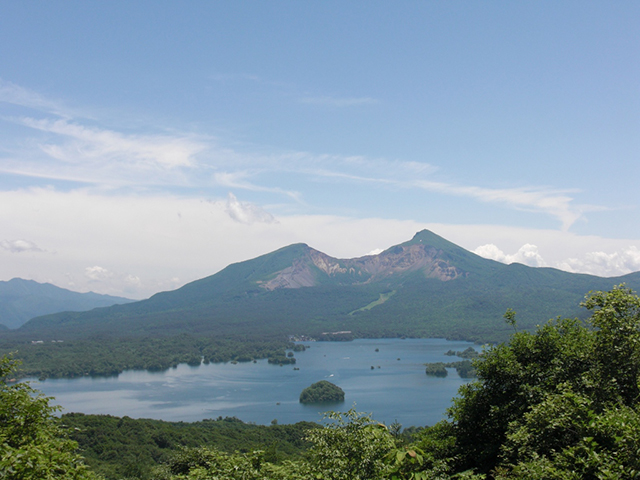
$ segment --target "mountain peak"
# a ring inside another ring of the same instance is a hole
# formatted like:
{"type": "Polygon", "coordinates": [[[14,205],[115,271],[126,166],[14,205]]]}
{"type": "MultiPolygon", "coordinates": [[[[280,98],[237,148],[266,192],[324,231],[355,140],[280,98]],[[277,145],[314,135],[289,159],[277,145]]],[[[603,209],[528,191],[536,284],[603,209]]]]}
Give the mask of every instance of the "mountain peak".
{"type": "Polygon", "coordinates": [[[400,282],[405,275],[420,272],[427,278],[435,278],[445,282],[463,276],[467,276],[467,272],[452,260],[462,257],[459,251],[465,252],[459,247],[428,230],[417,232],[410,241],[392,247],[377,255],[371,255],[350,259],[337,259],[316,250],[303,244],[296,244],[274,252],[280,256],[288,255],[288,262],[282,268],[255,282],[262,288],[268,290],[286,289],[317,286],[322,284],[345,285],[362,285],[393,278],[400,282]]]}
{"type": "Polygon", "coordinates": [[[448,250],[453,248],[454,249],[460,249],[460,247],[440,236],[427,229],[425,229],[416,233],[411,240],[400,245],[421,244],[428,245],[438,249],[448,250]]]}

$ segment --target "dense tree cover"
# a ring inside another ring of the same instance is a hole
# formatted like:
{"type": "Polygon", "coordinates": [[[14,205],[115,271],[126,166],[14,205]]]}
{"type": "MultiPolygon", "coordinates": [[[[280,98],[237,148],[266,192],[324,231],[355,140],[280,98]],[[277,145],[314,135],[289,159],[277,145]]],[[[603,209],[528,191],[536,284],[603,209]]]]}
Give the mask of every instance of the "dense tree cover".
{"type": "Polygon", "coordinates": [[[479,354],[473,347],[469,347],[463,351],[458,351],[450,350],[445,353],[445,355],[450,356],[457,356],[461,358],[467,359],[471,359],[478,358],[479,354]]]}
{"type": "Polygon", "coordinates": [[[54,418],[55,407],[49,406],[49,399],[40,395],[27,384],[23,383],[8,386],[7,379],[12,376],[17,363],[6,356],[0,359],[0,478],[11,480],[86,480],[99,478],[86,467],[82,458],[76,452],[77,444],[66,437],[54,418]]]}
{"type": "Polygon", "coordinates": [[[448,373],[446,369],[445,364],[441,362],[437,362],[433,363],[426,364],[426,375],[438,377],[447,377],[448,373]]]}
{"type": "Polygon", "coordinates": [[[439,377],[447,377],[448,373],[447,368],[455,368],[458,374],[462,378],[472,378],[476,377],[476,372],[471,361],[467,360],[462,360],[464,361],[450,362],[445,363],[441,362],[427,363],[425,371],[427,375],[439,377]]]}
{"type": "Polygon", "coordinates": [[[125,477],[150,479],[153,468],[165,462],[184,448],[212,448],[226,454],[238,453],[246,454],[259,449],[265,461],[276,463],[289,459],[298,459],[311,445],[305,438],[309,431],[321,426],[315,423],[305,422],[289,425],[275,425],[267,426],[248,424],[232,417],[205,420],[198,422],[167,422],[158,420],[122,418],[105,415],[88,415],[74,413],[63,415],[58,422],[69,433],[69,437],[78,443],[88,466],[108,479],[120,479],[125,477]]]}
{"type": "Polygon", "coordinates": [[[369,416],[359,414],[353,409],[345,413],[330,412],[325,416],[329,421],[324,428],[310,430],[306,437],[312,444],[306,459],[289,461],[285,461],[278,465],[264,460],[264,452],[256,451],[249,454],[226,454],[216,450],[203,448],[187,449],[174,456],[168,463],[155,471],[153,479],[162,480],[199,479],[286,480],[310,480],[315,479],[348,480],[364,480],[388,478],[396,470],[396,458],[389,455],[396,452],[396,440],[387,427],[371,420],[369,416]]]}
{"type": "Polygon", "coordinates": [[[286,356],[286,349],[294,345],[285,337],[265,338],[244,338],[195,337],[188,334],[169,337],[132,338],[126,339],[103,336],[87,340],[75,340],[60,342],[54,342],[10,344],[0,344],[0,354],[12,353],[24,362],[17,373],[19,377],[35,376],[40,378],[75,377],[87,375],[116,375],[127,369],[165,370],[183,363],[198,365],[202,362],[251,361],[255,359],[270,358],[277,359],[271,363],[295,363],[295,358],[286,356]]]}
{"type": "Polygon", "coordinates": [[[325,380],[321,380],[304,389],[303,390],[300,395],[299,401],[306,404],[313,403],[340,402],[344,401],[345,393],[341,388],[334,384],[325,380]]]}
{"type": "Polygon", "coordinates": [[[446,366],[451,368],[455,368],[458,374],[462,378],[473,378],[477,376],[476,371],[472,362],[468,360],[462,360],[464,361],[452,362],[445,364],[446,366]]]}
{"type": "Polygon", "coordinates": [[[535,334],[524,332],[515,333],[508,344],[502,344],[485,351],[480,361],[475,363],[479,381],[463,386],[449,413],[451,421],[437,428],[440,442],[449,438],[451,449],[447,452],[452,470],[473,469],[481,473],[491,473],[498,478],[635,478],[640,472],[640,427],[638,385],[640,370],[640,298],[620,285],[609,292],[592,292],[583,304],[593,314],[585,323],[572,319],[558,319],[541,326],[535,334]]]}

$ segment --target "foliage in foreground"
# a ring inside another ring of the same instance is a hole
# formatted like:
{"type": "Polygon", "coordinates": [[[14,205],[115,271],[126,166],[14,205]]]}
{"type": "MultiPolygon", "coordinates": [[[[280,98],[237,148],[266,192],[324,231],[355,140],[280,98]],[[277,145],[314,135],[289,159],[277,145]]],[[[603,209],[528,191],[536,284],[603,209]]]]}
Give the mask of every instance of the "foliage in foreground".
{"type": "Polygon", "coordinates": [[[185,447],[192,448],[203,447],[220,451],[224,454],[237,452],[244,455],[258,449],[264,452],[262,456],[265,462],[278,463],[288,459],[299,459],[311,445],[305,438],[309,430],[320,427],[318,423],[307,422],[266,426],[246,423],[234,417],[221,417],[195,422],[171,422],[149,419],[136,419],[106,415],[87,415],[79,413],[70,413],[62,416],[59,421],[69,433],[70,438],[78,443],[87,464],[91,469],[109,479],[133,478],[148,479],[153,468],[168,461],[170,457],[185,447]]]}
{"type": "Polygon", "coordinates": [[[3,356],[0,360],[0,478],[11,480],[74,480],[97,479],[98,477],[88,470],[80,456],[76,454],[77,444],[65,437],[64,432],[60,429],[53,416],[56,408],[49,406],[49,399],[40,395],[26,383],[8,385],[6,381],[15,369],[15,361],[3,356]]]}
{"type": "MultiPolygon", "coordinates": [[[[620,285],[609,292],[590,293],[583,305],[593,313],[586,322],[559,318],[539,328],[536,333],[518,332],[513,310],[506,317],[515,332],[510,342],[486,350],[474,363],[479,380],[462,387],[449,412],[449,419],[417,433],[408,445],[396,425],[387,427],[351,410],[346,413],[329,412],[327,426],[307,432],[307,440],[312,444],[304,458],[275,462],[262,451],[227,453],[204,447],[183,449],[151,473],[151,478],[158,480],[203,480],[226,479],[261,480],[362,479],[413,480],[478,479],[623,479],[640,478],[640,298],[620,285]]],[[[68,441],[45,435],[52,443],[42,447],[46,455],[57,455],[71,451],[69,447],[58,448],[56,443],[68,441]]],[[[86,473],[76,456],[59,471],[86,473]]],[[[12,420],[12,413],[2,409],[4,422],[12,420]]],[[[39,435],[28,436],[27,446],[38,441],[39,435]]],[[[46,408],[40,417],[48,418],[51,411],[46,408]]],[[[86,478],[79,476],[57,476],[54,478],[86,478]]],[[[53,478],[55,477],[13,477],[7,478],[53,478]]],[[[45,421],[45,432],[52,428],[45,421]]],[[[8,434],[3,430],[3,443],[8,434]]]]}

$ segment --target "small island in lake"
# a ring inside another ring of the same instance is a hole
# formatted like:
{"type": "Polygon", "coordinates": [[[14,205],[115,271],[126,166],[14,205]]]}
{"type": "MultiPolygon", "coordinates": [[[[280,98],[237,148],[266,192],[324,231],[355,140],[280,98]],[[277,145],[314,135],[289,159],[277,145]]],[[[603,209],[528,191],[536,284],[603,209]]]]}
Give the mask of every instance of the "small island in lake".
{"type": "Polygon", "coordinates": [[[432,363],[426,364],[426,375],[438,377],[447,377],[448,373],[446,369],[445,364],[440,362],[432,363]]]}
{"type": "Polygon", "coordinates": [[[300,403],[306,404],[315,403],[319,403],[340,402],[344,401],[345,393],[341,388],[332,383],[325,380],[323,380],[313,384],[302,391],[300,395],[300,403]]]}

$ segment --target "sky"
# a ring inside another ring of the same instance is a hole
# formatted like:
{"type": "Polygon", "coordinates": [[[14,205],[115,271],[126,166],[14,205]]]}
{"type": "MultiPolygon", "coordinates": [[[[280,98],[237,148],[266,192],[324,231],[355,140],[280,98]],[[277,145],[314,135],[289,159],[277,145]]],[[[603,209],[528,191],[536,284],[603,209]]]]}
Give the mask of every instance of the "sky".
{"type": "Polygon", "coordinates": [[[225,267],[300,241],[335,258],[352,258],[378,252],[404,241],[426,228],[475,253],[496,260],[612,277],[640,270],[640,2],[634,1],[347,1],[63,1],[0,2],[0,281],[20,277],[83,292],[90,291],[139,299],[218,272],[225,267]]]}

